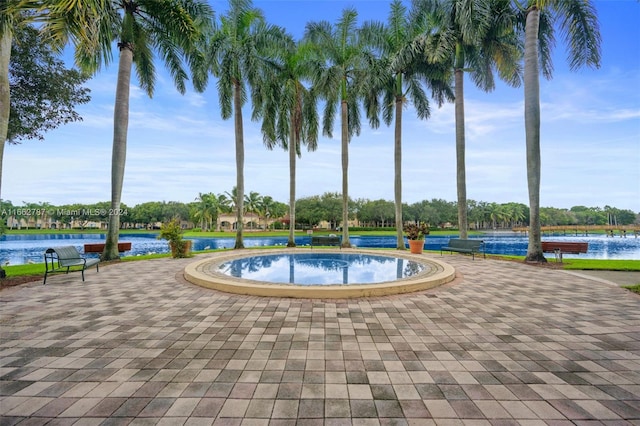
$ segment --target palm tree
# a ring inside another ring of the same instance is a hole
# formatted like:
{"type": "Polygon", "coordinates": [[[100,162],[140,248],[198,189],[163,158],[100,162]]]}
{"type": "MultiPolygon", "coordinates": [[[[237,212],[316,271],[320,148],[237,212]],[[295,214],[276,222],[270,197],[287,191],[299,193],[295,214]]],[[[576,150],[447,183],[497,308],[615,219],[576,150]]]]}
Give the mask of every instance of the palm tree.
{"type": "Polygon", "coordinates": [[[264,217],[265,223],[265,232],[268,228],[269,224],[269,219],[271,215],[276,209],[276,203],[271,196],[264,196],[260,198],[259,208],[259,214],[264,217]]]}
{"type": "Polygon", "coordinates": [[[210,230],[214,219],[217,221],[218,210],[218,206],[217,204],[218,200],[215,194],[211,193],[199,193],[195,200],[197,202],[196,209],[193,216],[196,221],[200,221],[202,230],[210,230]]]}
{"type": "MultiPolygon", "coordinates": [[[[315,92],[305,84],[311,77],[319,64],[313,48],[310,44],[302,43],[295,43],[291,40],[286,48],[281,50],[279,60],[272,62],[269,72],[274,77],[267,80],[273,84],[264,84],[264,104],[263,133],[266,146],[271,149],[278,143],[289,153],[289,175],[290,179],[289,194],[289,215],[290,223],[295,225],[296,178],[296,157],[301,156],[301,144],[306,145],[308,151],[315,151],[317,147],[319,119],[317,109],[317,97],[315,92]]],[[[295,247],[295,226],[290,226],[287,247],[295,247]]]]}
{"type": "MultiPolygon", "coordinates": [[[[254,191],[250,191],[249,194],[245,194],[244,201],[244,208],[247,213],[254,213],[259,212],[260,206],[262,199],[259,193],[254,191]]],[[[251,220],[250,224],[252,229],[253,220],[251,220]]]]}
{"type": "Polygon", "coordinates": [[[512,86],[519,86],[521,79],[521,71],[519,65],[521,51],[517,34],[514,30],[514,21],[509,4],[510,0],[444,0],[434,9],[430,0],[425,0],[422,5],[431,10],[438,23],[437,45],[433,50],[436,56],[442,58],[446,57],[452,60],[455,83],[455,113],[457,188],[458,208],[458,226],[461,238],[466,239],[468,235],[468,227],[466,189],[464,89],[464,72],[468,72],[476,86],[487,92],[495,89],[494,70],[498,71],[499,77],[512,86]]]}
{"type": "Polygon", "coordinates": [[[140,85],[151,98],[153,94],[156,75],[154,63],[154,51],[162,58],[180,93],[184,93],[186,89],[185,83],[188,77],[183,64],[186,60],[192,71],[196,90],[203,90],[205,79],[201,72],[203,59],[196,49],[211,23],[213,11],[205,0],[168,0],[161,2],[154,0],[96,0],[80,4],[73,0],[44,1],[47,15],[44,30],[61,40],[62,45],[68,34],[59,29],[81,27],[88,35],[76,41],[76,60],[83,69],[94,73],[103,64],[111,62],[111,43],[116,40],[119,51],[119,59],[114,112],[114,127],[111,181],[111,213],[109,217],[108,230],[102,260],[119,259],[117,246],[120,223],[120,207],[125,165],[129,110],[129,98],[132,67],[135,66],[140,85]]]}
{"type": "MultiPolygon", "coordinates": [[[[595,67],[600,67],[600,39],[599,27],[595,9],[589,0],[528,0],[524,14],[525,19],[524,78],[524,94],[527,170],[530,215],[528,248],[525,262],[546,262],[542,249],[541,238],[540,199],[540,178],[541,164],[540,141],[540,108],[539,75],[540,69],[546,78],[550,79],[552,71],[551,55],[554,39],[554,26],[558,25],[569,47],[568,52],[569,65],[572,70],[584,65],[595,67]]],[[[516,0],[515,5],[519,6],[520,2],[516,0]]]]}
{"type": "MultiPolygon", "coordinates": [[[[268,52],[281,37],[282,31],[277,27],[266,24],[262,11],[253,7],[251,0],[230,0],[230,7],[227,15],[223,16],[209,42],[208,56],[211,71],[218,79],[217,87],[222,118],[228,119],[234,116],[237,183],[236,188],[237,192],[236,203],[237,224],[235,245],[236,249],[244,248],[243,238],[244,192],[244,141],[242,108],[247,98],[246,89],[247,83],[253,92],[259,81],[268,52]]],[[[259,115],[260,102],[253,102],[254,119],[259,115]]]]}
{"type": "MultiPolygon", "coordinates": [[[[422,84],[424,82],[431,90],[432,95],[441,107],[445,100],[453,100],[453,94],[449,84],[450,79],[446,67],[438,63],[429,63],[424,52],[424,40],[429,31],[429,24],[423,9],[419,7],[412,9],[410,13],[400,0],[394,0],[389,14],[387,25],[374,22],[366,23],[363,27],[363,35],[381,51],[381,69],[369,73],[377,79],[373,83],[374,93],[381,89],[383,98],[382,105],[382,116],[386,124],[390,125],[395,115],[394,144],[394,168],[395,222],[397,234],[397,249],[404,250],[402,203],[402,111],[408,100],[412,102],[417,116],[421,119],[427,119],[430,115],[429,101],[422,84]]],[[[373,126],[377,126],[377,117],[380,107],[380,102],[367,96],[365,98],[366,109],[373,126]]]]}
{"type": "Polygon", "coordinates": [[[316,45],[317,50],[323,59],[315,70],[313,78],[314,85],[326,102],[323,115],[323,134],[331,138],[337,106],[340,105],[341,128],[342,186],[342,247],[351,247],[348,230],[349,210],[348,181],[348,165],[349,159],[348,148],[351,137],[359,134],[361,129],[358,99],[362,90],[359,86],[365,81],[365,77],[374,61],[372,53],[368,51],[357,27],[357,11],[347,7],[334,27],[328,21],[313,22],[306,25],[305,38],[316,45]]]}

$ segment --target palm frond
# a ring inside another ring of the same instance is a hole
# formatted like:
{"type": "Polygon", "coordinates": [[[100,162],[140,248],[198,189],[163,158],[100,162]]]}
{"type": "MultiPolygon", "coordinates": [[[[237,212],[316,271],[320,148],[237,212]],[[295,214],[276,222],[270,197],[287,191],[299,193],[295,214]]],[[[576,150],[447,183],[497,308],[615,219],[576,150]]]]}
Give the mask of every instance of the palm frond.
{"type": "Polygon", "coordinates": [[[572,71],[584,65],[596,68],[599,68],[601,60],[601,38],[596,11],[591,1],[585,0],[565,0],[554,3],[555,8],[559,16],[560,28],[568,49],[569,66],[572,71]]]}

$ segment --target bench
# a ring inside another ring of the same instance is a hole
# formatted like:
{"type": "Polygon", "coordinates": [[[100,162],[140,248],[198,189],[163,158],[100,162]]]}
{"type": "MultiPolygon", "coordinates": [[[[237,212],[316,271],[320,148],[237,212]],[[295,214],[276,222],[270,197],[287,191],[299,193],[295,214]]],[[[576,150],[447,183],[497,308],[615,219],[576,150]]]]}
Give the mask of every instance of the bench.
{"type": "Polygon", "coordinates": [[[48,274],[65,271],[67,273],[71,271],[80,271],[82,274],[82,281],[84,281],[84,270],[94,265],[96,266],[96,271],[99,271],[98,266],[100,260],[96,258],[86,258],[82,256],[74,246],[65,246],[61,247],[48,248],[44,253],[45,265],[45,272],[43,285],[46,284],[48,274]]]}
{"type": "Polygon", "coordinates": [[[311,249],[314,245],[319,246],[337,246],[341,247],[341,237],[333,235],[327,236],[311,236],[311,249]]]}
{"type": "Polygon", "coordinates": [[[475,259],[475,253],[483,253],[484,258],[486,258],[486,254],[484,252],[484,243],[482,240],[450,239],[447,245],[441,247],[441,256],[443,251],[455,252],[467,254],[471,254],[473,259],[475,259]]]}
{"type": "Polygon", "coordinates": [[[562,263],[562,259],[563,253],[574,254],[587,253],[588,247],[588,242],[567,242],[545,241],[541,241],[543,253],[555,253],[556,262],[562,263]]]}
{"type": "MultiPolygon", "coordinates": [[[[84,253],[101,253],[104,251],[105,243],[92,243],[90,244],[84,244],[84,253]]],[[[118,251],[122,253],[122,252],[131,250],[132,242],[118,242],[118,251]]]]}

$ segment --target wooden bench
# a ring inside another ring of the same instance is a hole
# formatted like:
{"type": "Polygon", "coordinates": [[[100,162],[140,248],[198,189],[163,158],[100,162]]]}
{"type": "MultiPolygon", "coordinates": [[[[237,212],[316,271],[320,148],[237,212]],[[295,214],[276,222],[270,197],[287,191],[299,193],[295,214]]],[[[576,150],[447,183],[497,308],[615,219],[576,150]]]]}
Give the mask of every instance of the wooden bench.
{"type": "MultiPolygon", "coordinates": [[[[84,253],[101,253],[104,251],[105,243],[91,243],[89,244],[84,244],[84,253]]],[[[122,252],[131,250],[132,242],[118,242],[118,251],[122,253],[122,252]]]]}
{"type": "Polygon", "coordinates": [[[46,284],[48,274],[52,273],[61,272],[80,271],[82,275],[82,281],[84,281],[84,270],[94,265],[96,266],[96,271],[99,272],[99,265],[100,260],[96,258],[86,258],[82,256],[74,246],[65,246],[61,247],[56,247],[47,249],[44,254],[45,264],[45,272],[43,285],[46,284]]]}
{"type": "Polygon", "coordinates": [[[545,241],[541,241],[543,253],[554,253],[556,261],[562,263],[562,259],[563,253],[572,254],[576,254],[587,253],[588,247],[588,242],[567,242],[545,241]]]}
{"type": "Polygon", "coordinates": [[[337,246],[341,247],[341,237],[333,235],[327,236],[311,236],[311,249],[314,245],[317,246],[337,246]]]}
{"type": "Polygon", "coordinates": [[[441,247],[441,256],[443,251],[455,252],[467,254],[471,254],[473,259],[475,259],[475,253],[480,253],[481,251],[486,259],[486,255],[484,252],[484,242],[481,240],[450,239],[447,245],[441,247]]]}

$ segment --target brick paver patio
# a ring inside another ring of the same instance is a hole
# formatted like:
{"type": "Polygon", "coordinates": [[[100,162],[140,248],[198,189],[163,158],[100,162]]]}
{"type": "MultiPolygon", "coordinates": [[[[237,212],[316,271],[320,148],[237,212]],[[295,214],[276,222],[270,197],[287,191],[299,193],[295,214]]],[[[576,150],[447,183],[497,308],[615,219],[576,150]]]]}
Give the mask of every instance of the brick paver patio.
{"type": "Polygon", "coordinates": [[[461,276],[453,283],[427,292],[382,298],[331,301],[265,298],[230,295],[193,286],[180,278],[181,269],[194,259],[130,262],[104,266],[99,273],[88,270],[84,284],[78,274],[52,276],[45,287],[40,282],[2,291],[0,358],[0,425],[148,425],[427,425],[590,424],[640,425],[640,297],[616,286],[557,270],[449,254],[441,259],[453,265],[461,276]]]}

